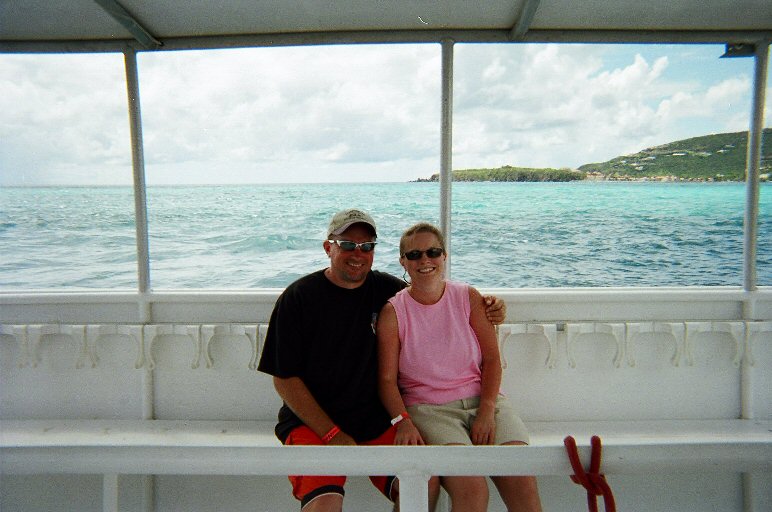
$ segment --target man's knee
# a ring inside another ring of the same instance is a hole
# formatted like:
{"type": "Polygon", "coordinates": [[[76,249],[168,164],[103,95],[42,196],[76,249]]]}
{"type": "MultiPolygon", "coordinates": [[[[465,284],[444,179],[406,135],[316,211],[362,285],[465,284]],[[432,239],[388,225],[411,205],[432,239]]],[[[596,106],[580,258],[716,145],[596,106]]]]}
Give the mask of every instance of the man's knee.
{"type": "Polygon", "coordinates": [[[337,510],[334,508],[314,508],[320,506],[320,504],[326,504],[338,502],[342,503],[344,494],[343,484],[345,479],[338,477],[329,477],[333,480],[324,483],[324,477],[293,477],[296,479],[293,483],[293,495],[301,502],[301,510],[306,512],[320,510],[320,511],[337,510]],[[314,507],[308,508],[313,503],[314,507]]]}
{"type": "Polygon", "coordinates": [[[343,496],[344,495],[336,493],[319,494],[307,501],[303,499],[301,507],[302,512],[342,512],[343,496]]]}

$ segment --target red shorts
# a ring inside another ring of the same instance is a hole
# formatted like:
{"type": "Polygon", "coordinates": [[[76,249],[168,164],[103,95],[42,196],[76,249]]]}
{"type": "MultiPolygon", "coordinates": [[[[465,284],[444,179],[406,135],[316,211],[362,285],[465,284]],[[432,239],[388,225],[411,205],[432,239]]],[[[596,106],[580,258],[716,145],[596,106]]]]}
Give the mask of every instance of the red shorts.
{"type": "MultiPolygon", "coordinates": [[[[301,501],[301,508],[312,500],[320,495],[332,493],[344,495],[345,476],[305,475],[307,476],[289,476],[295,498],[301,501]]],[[[300,426],[291,431],[284,444],[289,445],[324,445],[323,441],[309,428],[305,426],[300,426]]],[[[369,480],[390,500],[391,488],[395,476],[371,476],[369,480]]],[[[393,445],[397,427],[393,426],[377,438],[360,444],[365,445],[393,445]]]]}

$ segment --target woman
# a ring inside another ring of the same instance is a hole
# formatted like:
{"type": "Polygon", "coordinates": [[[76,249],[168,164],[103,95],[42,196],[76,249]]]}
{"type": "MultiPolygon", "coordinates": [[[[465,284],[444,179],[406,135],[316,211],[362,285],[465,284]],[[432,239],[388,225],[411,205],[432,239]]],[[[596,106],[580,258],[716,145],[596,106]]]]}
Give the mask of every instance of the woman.
{"type": "MultiPolygon", "coordinates": [[[[389,300],[382,310],[377,325],[379,348],[379,395],[398,428],[395,443],[403,445],[490,445],[494,444],[523,445],[529,442],[525,426],[499,391],[502,372],[495,329],[485,316],[483,298],[477,290],[465,284],[445,280],[444,274],[446,257],[444,238],[439,229],[429,223],[420,223],[406,230],[400,241],[400,261],[411,281],[408,287],[389,300]]],[[[442,484],[450,496],[453,511],[475,512],[488,510],[488,488],[485,477],[442,477],[442,484]]],[[[498,476],[492,479],[509,511],[541,511],[535,477],[498,476]]]]}

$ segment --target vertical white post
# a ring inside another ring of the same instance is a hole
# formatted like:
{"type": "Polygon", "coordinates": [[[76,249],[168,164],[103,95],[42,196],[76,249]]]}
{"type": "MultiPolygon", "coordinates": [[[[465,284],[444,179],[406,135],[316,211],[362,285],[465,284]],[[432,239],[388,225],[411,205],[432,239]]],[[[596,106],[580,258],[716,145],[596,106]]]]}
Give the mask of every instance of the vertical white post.
{"type": "Polygon", "coordinates": [[[103,474],[103,512],[118,512],[119,509],[118,504],[118,474],[103,474]]]}
{"type": "Polygon", "coordinates": [[[139,308],[140,322],[145,323],[150,321],[150,309],[145,297],[150,288],[149,257],[146,187],[140,101],[136,51],[132,48],[125,48],[124,55],[128,100],[132,156],[134,193],[138,274],[139,308]]]}
{"type": "Polygon", "coordinates": [[[449,280],[451,276],[451,235],[452,161],[452,123],[453,101],[453,75],[454,41],[447,39],[441,42],[442,54],[442,88],[441,111],[441,155],[440,178],[440,228],[445,235],[447,252],[446,271],[446,276],[449,280]]]}
{"type": "MultiPolygon", "coordinates": [[[[744,219],[743,274],[743,288],[745,292],[751,292],[757,289],[756,272],[757,223],[759,199],[759,171],[764,119],[765,93],[767,78],[768,52],[768,43],[758,43],[755,49],[755,58],[754,89],[751,120],[748,138],[746,173],[746,202],[744,219]]],[[[745,419],[754,418],[752,401],[753,393],[753,369],[745,357],[741,365],[741,416],[745,419]]],[[[745,512],[754,512],[755,503],[758,499],[752,474],[742,473],[743,491],[743,508],[745,512]]],[[[746,297],[743,306],[743,317],[746,321],[755,319],[755,297],[746,297]]],[[[750,328],[746,322],[746,331],[750,328]]]]}
{"type": "MultiPolygon", "coordinates": [[[[124,55],[131,140],[135,210],[139,300],[138,305],[139,322],[144,324],[152,321],[152,313],[147,297],[150,287],[149,253],[146,186],[139,86],[136,52],[133,48],[126,47],[124,51],[124,55]]],[[[144,397],[143,406],[143,419],[152,419],[154,415],[153,406],[153,376],[150,369],[145,368],[143,382],[144,397]]],[[[150,512],[155,510],[155,492],[154,477],[150,475],[141,475],[143,492],[142,501],[143,510],[150,512]]],[[[116,488],[116,512],[117,510],[117,486],[116,488]]],[[[142,331],[139,336],[145,336],[142,331]]]]}
{"type": "MultiPolygon", "coordinates": [[[[763,134],[765,98],[769,47],[769,42],[758,42],[755,48],[755,57],[754,88],[751,120],[748,138],[746,174],[746,203],[744,221],[744,241],[743,288],[745,292],[751,292],[757,289],[756,276],[756,254],[758,231],[757,226],[759,202],[759,173],[763,134]]],[[[741,368],[742,374],[742,418],[752,418],[754,413],[751,401],[753,387],[752,368],[745,360],[741,368]]],[[[743,509],[747,512],[755,512],[759,496],[753,473],[742,473],[743,489],[743,509]]],[[[750,297],[745,300],[743,315],[745,320],[755,320],[755,299],[750,297]]]]}
{"type": "MultiPolygon", "coordinates": [[[[744,224],[744,263],[743,270],[744,288],[745,292],[756,290],[756,252],[758,231],[757,224],[759,197],[759,178],[760,160],[764,118],[765,94],[767,78],[768,48],[768,43],[757,43],[755,51],[755,66],[754,89],[751,120],[748,139],[746,174],[746,202],[744,224]]],[[[753,315],[753,311],[747,311],[746,314],[753,315]]],[[[752,317],[746,316],[745,320],[752,320],[752,317]]]]}
{"type": "Polygon", "coordinates": [[[397,475],[399,483],[399,506],[400,512],[425,512],[428,507],[428,482],[430,475],[416,470],[402,472],[397,475]]]}

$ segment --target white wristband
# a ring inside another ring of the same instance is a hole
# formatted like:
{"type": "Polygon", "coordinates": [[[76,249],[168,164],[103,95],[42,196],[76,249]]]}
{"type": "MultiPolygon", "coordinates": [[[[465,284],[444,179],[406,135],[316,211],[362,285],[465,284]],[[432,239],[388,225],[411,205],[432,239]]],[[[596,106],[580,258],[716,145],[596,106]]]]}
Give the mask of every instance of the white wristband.
{"type": "Polygon", "coordinates": [[[391,420],[391,424],[392,426],[397,424],[405,419],[409,417],[406,412],[402,414],[400,414],[391,420]]]}

